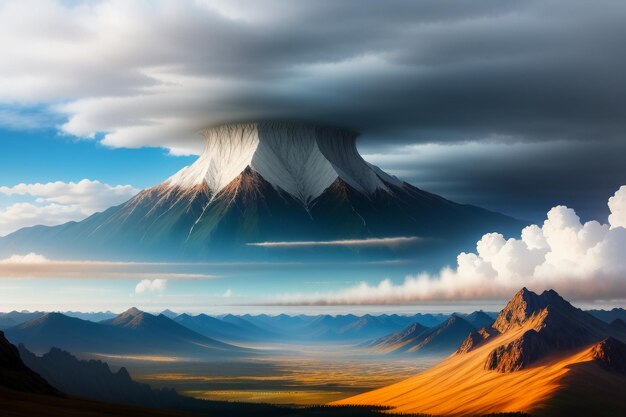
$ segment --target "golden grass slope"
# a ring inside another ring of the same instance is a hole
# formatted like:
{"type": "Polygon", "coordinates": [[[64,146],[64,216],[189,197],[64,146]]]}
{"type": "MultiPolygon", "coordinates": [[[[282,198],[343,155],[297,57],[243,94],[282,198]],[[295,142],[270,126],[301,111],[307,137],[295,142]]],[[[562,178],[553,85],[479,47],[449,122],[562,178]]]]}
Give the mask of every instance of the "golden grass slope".
{"type": "MultiPolygon", "coordinates": [[[[456,416],[508,412],[522,412],[553,415],[556,402],[561,406],[569,401],[583,406],[595,400],[606,406],[607,410],[626,411],[626,377],[605,370],[595,363],[591,346],[545,358],[535,363],[530,368],[508,373],[503,373],[484,369],[486,358],[493,349],[516,339],[537,325],[532,319],[522,325],[493,338],[483,345],[465,354],[455,354],[429,370],[403,381],[389,386],[335,402],[334,405],[375,405],[392,407],[392,412],[456,416]]],[[[596,415],[603,415],[598,409],[596,415]]]]}

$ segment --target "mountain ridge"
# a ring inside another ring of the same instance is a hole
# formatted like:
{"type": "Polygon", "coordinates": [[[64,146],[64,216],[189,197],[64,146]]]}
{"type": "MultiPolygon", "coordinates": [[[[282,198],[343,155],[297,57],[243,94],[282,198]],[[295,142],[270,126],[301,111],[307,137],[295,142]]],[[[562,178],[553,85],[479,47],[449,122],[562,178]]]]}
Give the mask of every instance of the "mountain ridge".
{"type": "Polygon", "coordinates": [[[60,396],[61,394],[39,375],[26,366],[20,357],[18,349],[7,340],[3,332],[0,330],[0,387],[11,390],[39,394],[60,396]]]}
{"type": "MultiPolygon", "coordinates": [[[[373,405],[390,407],[390,412],[431,414],[436,415],[477,415],[493,413],[521,412],[539,416],[566,415],[584,415],[615,416],[626,411],[623,401],[626,390],[626,376],[623,372],[623,365],[626,361],[626,334],[616,332],[605,323],[574,307],[552,290],[539,294],[523,289],[516,294],[502,311],[492,327],[480,329],[477,334],[486,333],[471,349],[461,349],[437,365],[404,381],[333,403],[337,405],[373,405]],[[594,331],[589,331],[592,324],[600,327],[594,331]],[[580,330],[587,331],[581,336],[575,333],[580,330]]],[[[469,343],[470,337],[463,344],[469,343]]]]}
{"type": "Polygon", "coordinates": [[[375,352],[382,353],[415,353],[437,355],[446,355],[455,351],[459,345],[475,328],[468,321],[456,314],[452,314],[446,321],[432,328],[426,328],[418,323],[414,323],[406,328],[400,331],[384,337],[375,341],[367,346],[375,352]]]}
{"type": "Polygon", "coordinates": [[[156,316],[132,309],[100,324],[64,315],[60,313],[49,313],[6,330],[7,337],[14,343],[23,343],[36,352],[44,352],[54,347],[74,352],[113,354],[165,355],[218,356],[253,354],[252,350],[221,342],[199,334],[162,315],[156,316]]]}
{"type": "Polygon", "coordinates": [[[458,352],[462,353],[467,352],[498,334],[503,334],[512,329],[526,326],[528,329],[518,338],[493,350],[488,356],[485,368],[506,372],[522,369],[551,352],[575,349],[608,336],[621,333],[592,315],[574,307],[553,290],[545,291],[540,295],[523,288],[513,297],[497,317],[490,330],[486,330],[478,337],[472,333],[464,342],[458,352]]]}

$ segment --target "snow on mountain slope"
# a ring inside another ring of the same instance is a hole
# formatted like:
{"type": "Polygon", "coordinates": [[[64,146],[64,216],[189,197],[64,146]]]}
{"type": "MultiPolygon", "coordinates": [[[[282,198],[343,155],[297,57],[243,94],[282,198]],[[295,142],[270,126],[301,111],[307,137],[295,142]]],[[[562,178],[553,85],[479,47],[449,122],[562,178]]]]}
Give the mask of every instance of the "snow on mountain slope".
{"type": "MultiPolygon", "coordinates": [[[[356,147],[356,133],[335,128],[285,123],[248,123],[250,124],[228,125],[204,130],[202,133],[207,142],[204,152],[195,163],[182,169],[167,181],[168,185],[190,188],[205,182],[213,195],[218,194],[248,167],[257,173],[275,187],[288,193],[306,205],[319,196],[339,177],[358,191],[364,193],[371,193],[378,189],[386,189],[385,183],[378,176],[381,171],[365,162],[358,153],[356,147]]],[[[393,177],[384,174],[393,181],[393,177]]]]}

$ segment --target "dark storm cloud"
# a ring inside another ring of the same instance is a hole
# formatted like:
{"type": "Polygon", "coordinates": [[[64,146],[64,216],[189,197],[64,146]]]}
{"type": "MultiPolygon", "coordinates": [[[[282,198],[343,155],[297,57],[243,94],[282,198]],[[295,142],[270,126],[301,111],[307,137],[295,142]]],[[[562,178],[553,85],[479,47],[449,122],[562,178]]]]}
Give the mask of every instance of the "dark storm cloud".
{"type": "MultiPolygon", "coordinates": [[[[544,205],[562,197],[573,205],[584,206],[626,179],[626,169],[622,163],[626,122],[626,56],[623,45],[626,34],[626,3],[615,1],[496,1],[446,2],[440,1],[192,2],[77,2],[81,7],[25,1],[0,3],[0,39],[7,39],[4,64],[0,64],[0,96],[5,102],[54,103],[53,109],[68,117],[62,132],[86,138],[104,131],[104,144],[116,147],[163,146],[177,153],[198,151],[197,130],[210,124],[257,119],[291,119],[350,127],[362,133],[360,147],[367,154],[402,152],[405,145],[435,143],[451,145],[449,155],[439,155],[435,161],[390,159],[379,164],[447,195],[520,215],[546,212],[544,205]],[[468,141],[483,143],[512,143],[512,148],[485,147],[466,161],[458,156],[468,141]],[[59,51],[58,56],[40,51],[59,51]]],[[[603,212],[596,206],[579,209],[586,213],[603,212]]]]}
{"type": "Polygon", "coordinates": [[[545,213],[552,207],[563,204],[576,209],[582,219],[606,221],[608,213],[606,201],[626,180],[624,176],[624,156],[626,152],[626,143],[622,141],[602,142],[570,141],[559,140],[536,143],[517,142],[512,144],[487,142],[445,145],[413,145],[392,147],[388,153],[377,147],[378,152],[364,155],[367,159],[421,188],[444,195],[456,201],[475,204],[538,223],[545,219],[545,213]]]}
{"type": "Polygon", "coordinates": [[[626,60],[621,45],[626,33],[622,20],[626,17],[626,6],[616,2],[478,2],[464,4],[428,2],[355,3],[320,3],[304,8],[291,8],[276,25],[276,18],[256,24],[243,24],[243,32],[235,30],[222,40],[217,67],[203,61],[199,68],[255,81],[255,87],[231,98],[233,106],[242,110],[231,119],[246,119],[260,115],[278,118],[306,119],[349,126],[363,132],[363,141],[432,142],[477,140],[496,135],[502,140],[552,140],[558,138],[592,140],[622,137],[626,90],[623,78],[626,60]]]}

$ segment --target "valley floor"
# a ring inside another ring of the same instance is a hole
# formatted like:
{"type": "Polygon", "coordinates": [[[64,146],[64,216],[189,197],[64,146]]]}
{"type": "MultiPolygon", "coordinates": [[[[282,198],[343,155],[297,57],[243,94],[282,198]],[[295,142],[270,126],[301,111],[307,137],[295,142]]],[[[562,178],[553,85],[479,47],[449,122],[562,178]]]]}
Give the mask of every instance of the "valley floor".
{"type": "Polygon", "coordinates": [[[149,384],[155,388],[166,387],[174,388],[181,394],[199,399],[299,405],[309,405],[324,404],[394,383],[427,369],[442,359],[442,357],[378,356],[366,355],[361,351],[340,345],[307,346],[301,345],[266,345],[253,347],[261,348],[271,353],[262,357],[213,362],[190,361],[183,358],[146,358],[111,356],[98,356],[114,367],[125,366],[135,380],[149,384]]]}

